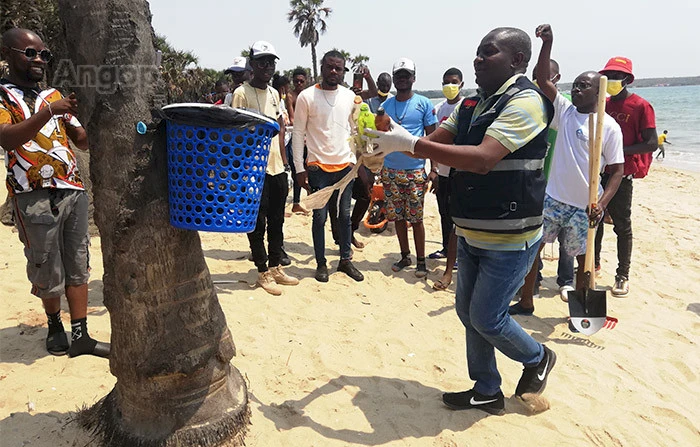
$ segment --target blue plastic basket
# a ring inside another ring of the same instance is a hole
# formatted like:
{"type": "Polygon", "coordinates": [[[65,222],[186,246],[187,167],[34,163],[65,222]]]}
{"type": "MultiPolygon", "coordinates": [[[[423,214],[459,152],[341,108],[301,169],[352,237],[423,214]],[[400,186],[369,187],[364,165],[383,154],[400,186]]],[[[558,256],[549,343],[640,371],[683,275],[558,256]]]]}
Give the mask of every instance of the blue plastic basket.
{"type": "Polygon", "coordinates": [[[174,227],[192,230],[222,232],[250,232],[255,228],[271,142],[278,129],[277,123],[259,115],[270,123],[262,122],[258,119],[250,125],[242,128],[225,128],[190,125],[168,120],[167,125],[170,221],[174,227]]]}

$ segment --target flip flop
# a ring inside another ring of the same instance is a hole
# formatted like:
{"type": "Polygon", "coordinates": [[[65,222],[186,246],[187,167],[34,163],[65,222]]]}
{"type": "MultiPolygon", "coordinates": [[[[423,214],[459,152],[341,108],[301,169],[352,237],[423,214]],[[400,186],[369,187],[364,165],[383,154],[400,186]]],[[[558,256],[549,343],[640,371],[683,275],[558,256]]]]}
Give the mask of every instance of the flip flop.
{"type": "Polygon", "coordinates": [[[445,284],[442,280],[438,280],[433,283],[432,288],[437,291],[447,290],[447,288],[451,285],[451,281],[445,284]]]}
{"type": "Polygon", "coordinates": [[[433,253],[428,256],[429,259],[442,259],[446,258],[446,253],[441,250],[439,250],[433,253]]]}
{"type": "Polygon", "coordinates": [[[46,343],[46,348],[49,353],[55,356],[61,356],[66,355],[69,349],[68,339],[65,332],[61,331],[47,336],[46,343]]]}

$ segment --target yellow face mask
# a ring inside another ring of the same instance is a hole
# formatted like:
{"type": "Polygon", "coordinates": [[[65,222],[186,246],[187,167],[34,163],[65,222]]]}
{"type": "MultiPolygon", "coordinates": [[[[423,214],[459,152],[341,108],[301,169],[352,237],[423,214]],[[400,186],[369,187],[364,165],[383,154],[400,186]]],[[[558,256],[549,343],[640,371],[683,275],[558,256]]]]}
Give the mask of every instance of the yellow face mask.
{"type": "Polygon", "coordinates": [[[389,93],[390,92],[384,92],[380,90],[377,91],[378,95],[378,96],[383,97],[387,97],[389,93]]]}
{"type": "Polygon", "coordinates": [[[460,85],[456,84],[447,84],[442,87],[443,94],[448,100],[452,100],[458,96],[460,92],[460,85]]]}
{"type": "Polygon", "coordinates": [[[612,96],[617,96],[624,88],[623,83],[622,85],[622,80],[608,80],[606,92],[612,96]]]}

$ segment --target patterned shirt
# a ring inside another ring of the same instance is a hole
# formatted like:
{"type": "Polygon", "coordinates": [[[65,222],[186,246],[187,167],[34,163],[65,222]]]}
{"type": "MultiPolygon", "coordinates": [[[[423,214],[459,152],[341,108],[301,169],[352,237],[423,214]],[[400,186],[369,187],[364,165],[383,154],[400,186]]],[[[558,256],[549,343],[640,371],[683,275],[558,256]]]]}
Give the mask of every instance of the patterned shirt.
{"type": "MultiPolygon", "coordinates": [[[[33,139],[16,148],[4,148],[8,154],[5,161],[7,172],[6,184],[10,195],[25,193],[38,189],[47,188],[84,190],[84,187],[78,170],[75,156],[70,147],[65,126],[82,127],[74,116],[67,114],[62,116],[53,116],[42,128],[33,139]]],[[[0,124],[17,124],[37,113],[50,103],[60,100],[64,97],[55,89],[48,89],[40,92],[34,89],[21,88],[3,79],[0,83],[0,124]]]]}

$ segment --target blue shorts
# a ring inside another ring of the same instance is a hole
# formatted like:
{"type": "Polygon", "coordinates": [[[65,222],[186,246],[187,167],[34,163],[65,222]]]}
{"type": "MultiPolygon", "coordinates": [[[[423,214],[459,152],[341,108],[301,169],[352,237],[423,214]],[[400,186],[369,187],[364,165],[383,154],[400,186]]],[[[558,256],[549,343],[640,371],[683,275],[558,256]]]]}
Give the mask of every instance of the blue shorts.
{"type": "Polygon", "coordinates": [[[588,216],[585,210],[577,207],[560,202],[545,194],[543,214],[544,221],[543,226],[543,243],[554,243],[560,234],[564,235],[562,242],[563,247],[567,254],[574,256],[585,254],[586,250],[588,225],[588,216]]]}

